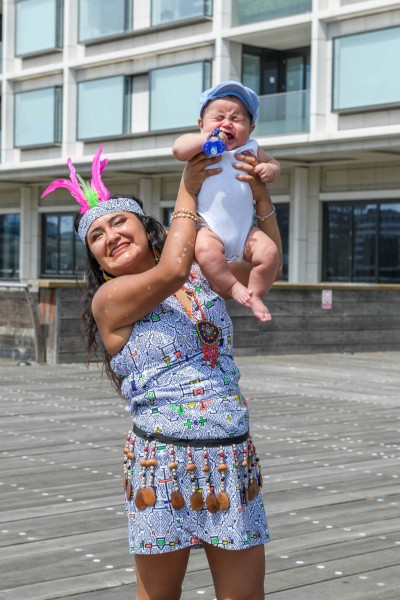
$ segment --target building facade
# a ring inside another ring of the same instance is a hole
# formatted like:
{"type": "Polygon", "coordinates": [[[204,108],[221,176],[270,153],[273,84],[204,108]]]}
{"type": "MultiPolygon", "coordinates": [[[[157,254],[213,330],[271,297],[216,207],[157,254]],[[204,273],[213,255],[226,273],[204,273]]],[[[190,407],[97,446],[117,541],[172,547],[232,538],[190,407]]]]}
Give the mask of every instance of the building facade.
{"type": "Polygon", "coordinates": [[[62,189],[40,201],[40,195],[51,179],[67,176],[66,157],[71,156],[80,175],[89,178],[91,158],[101,143],[110,162],[105,177],[106,184],[112,191],[132,193],[143,199],[146,211],[168,224],[183,166],[172,157],[171,147],[177,134],[196,130],[200,91],[225,79],[235,79],[254,89],[260,95],[260,115],[254,135],[262,147],[281,162],[282,175],[271,188],[282,234],[284,249],[284,279],[290,284],[400,284],[400,0],[90,0],[2,0],[2,30],[0,205],[0,282],[43,282],[74,280],[83,250],[73,231],[75,204],[62,189]]]}

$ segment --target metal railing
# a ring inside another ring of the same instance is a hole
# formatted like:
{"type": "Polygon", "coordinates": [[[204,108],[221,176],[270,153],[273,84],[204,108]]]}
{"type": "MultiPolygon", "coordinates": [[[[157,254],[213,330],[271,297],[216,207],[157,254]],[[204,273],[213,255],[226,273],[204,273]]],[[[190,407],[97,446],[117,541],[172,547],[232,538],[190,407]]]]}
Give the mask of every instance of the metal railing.
{"type": "Polygon", "coordinates": [[[232,11],[232,25],[233,27],[266,20],[271,20],[309,12],[312,10],[312,0],[233,0],[232,11]]]}
{"type": "Polygon", "coordinates": [[[260,96],[260,110],[255,132],[255,136],[266,135],[280,135],[307,132],[309,131],[309,114],[310,94],[308,89],[298,91],[260,96]]]}

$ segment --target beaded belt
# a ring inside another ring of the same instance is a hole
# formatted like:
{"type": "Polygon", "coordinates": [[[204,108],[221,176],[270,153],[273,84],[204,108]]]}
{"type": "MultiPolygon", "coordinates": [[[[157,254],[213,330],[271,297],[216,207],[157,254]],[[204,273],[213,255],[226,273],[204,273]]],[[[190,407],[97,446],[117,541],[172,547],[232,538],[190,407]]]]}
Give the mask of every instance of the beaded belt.
{"type": "Polygon", "coordinates": [[[141,438],[148,440],[155,440],[164,443],[187,447],[212,447],[225,446],[242,443],[247,440],[249,436],[249,432],[236,436],[213,439],[192,439],[178,438],[156,433],[150,433],[143,430],[133,423],[132,430],[135,434],[141,438]]]}
{"type": "Polygon", "coordinates": [[[242,504],[247,504],[256,498],[262,485],[262,478],[259,462],[253,442],[248,432],[240,435],[219,439],[200,439],[192,440],[177,438],[156,433],[150,433],[143,430],[133,423],[132,430],[128,432],[124,452],[125,456],[124,465],[124,486],[127,500],[130,500],[133,494],[131,474],[135,457],[134,447],[136,438],[141,438],[145,440],[141,458],[137,458],[137,468],[141,468],[140,477],[141,483],[135,494],[134,503],[138,510],[144,510],[148,507],[156,505],[155,471],[158,464],[156,455],[157,449],[157,442],[168,444],[169,460],[167,468],[171,473],[172,487],[170,498],[172,509],[181,510],[185,504],[184,496],[179,489],[179,478],[177,472],[179,465],[176,455],[177,447],[182,446],[180,452],[187,452],[187,463],[184,468],[190,478],[190,484],[192,492],[189,500],[191,508],[195,511],[203,511],[204,499],[207,510],[212,513],[222,510],[229,510],[230,502],[225,486],[227,471],[232,469],[237,479],[237,489],[240,494],[242,504]],[[195,473],[199,466],[193,461],[194,455],[193,451],[194,447],[202,447],[203,465],[201,469],[205,477],[206,496],[199,487],[198,478],[195,473]],[[214,472],[211,472],[207,447],[219,447],[219,464],[215,465],[214,472]],[[227,464],[224,446],[232,446],[233,458],[233,467],[227,464]],[[236,445],[244,442],[242,449],[236,445]],[[216,485],[221,490],[217,493],[216,485]]]}

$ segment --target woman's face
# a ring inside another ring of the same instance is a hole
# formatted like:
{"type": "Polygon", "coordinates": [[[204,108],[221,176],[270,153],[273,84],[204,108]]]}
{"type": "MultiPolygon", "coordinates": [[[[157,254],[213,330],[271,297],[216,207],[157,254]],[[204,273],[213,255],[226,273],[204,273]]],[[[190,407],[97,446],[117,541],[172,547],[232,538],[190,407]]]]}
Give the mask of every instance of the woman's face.
{"type": "Polygon", "coordinates": [[[112,275],[117,276],[140,273],[154,267],[155,261],[149,245],[148,235],[144,227],[137,217],[131,212],[121,211],[104,215],[96,219],[90,227],[86,238],[89,249],[103,270],[112,275]]]}

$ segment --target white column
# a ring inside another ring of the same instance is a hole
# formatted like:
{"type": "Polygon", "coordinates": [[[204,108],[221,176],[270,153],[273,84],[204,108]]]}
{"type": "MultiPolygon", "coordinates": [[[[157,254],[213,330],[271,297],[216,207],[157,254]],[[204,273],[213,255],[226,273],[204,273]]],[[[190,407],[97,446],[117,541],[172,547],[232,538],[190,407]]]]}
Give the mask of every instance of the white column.
{"type": "Polygon", "coordinates": [[[321,171],[321,167],[311,167],[309,171],[308,196],[307,211],[308,215],[307,224],[307,252],[306,283],[318,283],[321,278],[322,250],[322,204],[319,199],[321,171]]]}
{"type": "Polygon", "coordinates": [[[142,200],[144,208],[145,213],[149,215],[157,216],[159,203],[153,197],[153,187],[151,178],[141,178],[139,182],[139,192],[138,197],[142,200]]]}
{"type": "Polygon", "coordinates": [[[215,38],[215,53],[213,63],[212,86],[222,81],[231,79],[231,67],[230,42],[223,39],[221,35],[224,28],[230,26],[231,4],[231,0],[214,0],[213,5],[213,31],[215,38]]]}
{"type": "Polygon", "coordinates": [[[293,176],[294,180],[292,188],[291,217],[292,223],[291,232],[292,234],[289,243],[290,248],[289,279],[290,283],[306,283],[307,242],[308,200],[308,168],[298,167],[294,169],[293,176]]]}
{"type": "Polygon", "coordinates": [[[21,217],[20,240],[20,278],[21,282],[25,282],[29,279],[37,279],[39,275],[39,218],[38,207],[39,203],[37,189],[26,186],[21,188],[21,217]]]}

